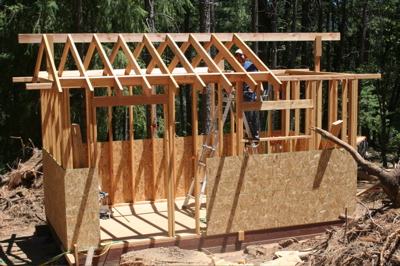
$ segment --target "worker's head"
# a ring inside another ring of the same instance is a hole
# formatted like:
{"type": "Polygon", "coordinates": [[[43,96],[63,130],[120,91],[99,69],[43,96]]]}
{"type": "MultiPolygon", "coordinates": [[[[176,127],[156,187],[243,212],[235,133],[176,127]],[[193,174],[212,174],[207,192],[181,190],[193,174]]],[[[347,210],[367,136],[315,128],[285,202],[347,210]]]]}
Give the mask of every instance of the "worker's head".
{"type": "Polygon", "coordinates": [[[241,65],[244,65],[246,57],[244,53],[243,53],[241,49],[237,49],[235,52],[234,57],[235,55],[235,57],[241,65]]]}

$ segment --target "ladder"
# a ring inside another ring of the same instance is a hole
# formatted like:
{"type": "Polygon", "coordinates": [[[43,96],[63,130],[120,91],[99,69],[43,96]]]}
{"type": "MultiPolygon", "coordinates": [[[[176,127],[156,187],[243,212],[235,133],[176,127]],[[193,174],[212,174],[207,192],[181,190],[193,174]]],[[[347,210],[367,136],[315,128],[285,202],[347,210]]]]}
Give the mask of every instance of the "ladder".
{"type": "MultiPolygon", "coordinates": [[[[215,107],[213,119],[210,126],[205,143],[202,146],[202,151],[198,163],[198,171],[200,172],[206,165],[205,161],[207,153],[210,152],[209,157],[213,157],[219,143],[218,124],[218,105],[215,107]],[[216,137],[212,146],[210,145],[212,137],[215,133],[216,137]]],[[[235,98],[235,91],[223,94],[223,102],[225,102],[225,105],[222,117],[222,129],[225,122],[230,109],[235,114],[235,109],[232,103],[235,98]]],[[[187,209],[188,201],[189,203],[190,198],[195,198],[193,193],[195,182],[194,177],[192,177],[192,182],[183,204],[182,207],[183,210],[187,209]]],[[[245,150],[246,154],[249,154],[249,148],[252,150],[253,154],[258,154],[257,146],[259,145],[254,142],[246,142],[245,146],[245,150]]],[[[201,182],[201,188],[199,196],[199,207],[200,205],[205,191],[206,183],[206,173],[204,172],[203,180],[201,182]]],[[[248,122],[245,115],[243,113],[243,120],[246,134],[249,139],[252,139],[252,136],[248,122]]]]}

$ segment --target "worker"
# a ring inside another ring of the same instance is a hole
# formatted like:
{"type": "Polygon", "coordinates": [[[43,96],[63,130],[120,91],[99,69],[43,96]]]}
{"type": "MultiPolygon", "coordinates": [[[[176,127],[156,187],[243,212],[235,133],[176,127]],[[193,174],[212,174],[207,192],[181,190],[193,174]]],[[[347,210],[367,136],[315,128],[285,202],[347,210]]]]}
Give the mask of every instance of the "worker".
{"type": "MultiPolygon", "coordinates": [[[[254,140],[259,140],[259,133],[258,112],[256,111],[246,111],[245,114],[250,130],[252,136],[246,138],[254,140]]],[[[245,59],[247,58],[245,54],[243,53],[241,49],[237,49],[239,50],[236,50],[234,55],[236,59],[244,68],[247,72],[258,72],[258,71],[257,67],[250,61],[245,59]]],[[[243,101],[246,102],[252,102],[256,101],[256,94],[250,88],[247,83],[243,83],[243,101]]],[[[258,144],[258,141],[257,143],[254,144],[258,144]]]]}

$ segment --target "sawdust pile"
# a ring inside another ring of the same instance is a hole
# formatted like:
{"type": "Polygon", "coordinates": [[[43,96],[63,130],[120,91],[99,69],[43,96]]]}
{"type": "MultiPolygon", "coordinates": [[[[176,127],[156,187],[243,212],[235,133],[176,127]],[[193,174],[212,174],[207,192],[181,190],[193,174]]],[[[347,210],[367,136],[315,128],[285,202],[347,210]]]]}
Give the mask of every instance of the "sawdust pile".
{"type": "Polygon", "coordinates": [[[0,175],[0,236],[5,237],[28,227],[33,227],[46,224],[46,220],[44,208],[44,197],[42,167],[42,151],[35,147],[25,147],[24,154],[29,159],[18,159],[13,165],[10,171],[3,175],[0,175]]]}

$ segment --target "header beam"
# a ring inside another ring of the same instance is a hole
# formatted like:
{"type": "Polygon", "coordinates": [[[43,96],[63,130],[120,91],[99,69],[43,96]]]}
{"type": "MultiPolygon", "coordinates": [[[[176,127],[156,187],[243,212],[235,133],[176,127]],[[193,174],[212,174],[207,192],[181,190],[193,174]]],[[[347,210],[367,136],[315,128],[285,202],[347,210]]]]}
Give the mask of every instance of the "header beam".
{"type": "MultiPolygon", "coordinates": [[[[262,42],[279,41],[314,41],[317,36],[320,36],[322,41],[340,41],[340,33],[332,32],[310,33],[302,33],[298,32],[296,33],[236,33],[241,40],[246,41],[258,41],[262,42]]],[[[118,36],[121,34],[126,42],[143,42],[143,33],[85,33],[81,34],[75,33],[77,34],[70,34],[75,42],[76,43],[89,43],[93,40],[93,35],[97,35],[100,42],[110,43],[114,43],[118,41],[118,36]]],[[[205,42],[210,41],[211,33],[168,33],[175,42],[188,42],[190,34],[199,42],[205,42]]],[[[40,43],[42,39],[42,34],[19,34],[18,39],[19,43],[40,43]]],[[[166,33],[148,33],[147,36],[153,42],[166,42],[166,33]]],[[[53,43],[65,43],[69,34],[45,34],[53,37],[53,43]]],[[[234,33],[213,33],[220,41],[224,42],[231,41],[234,33]]]]}

